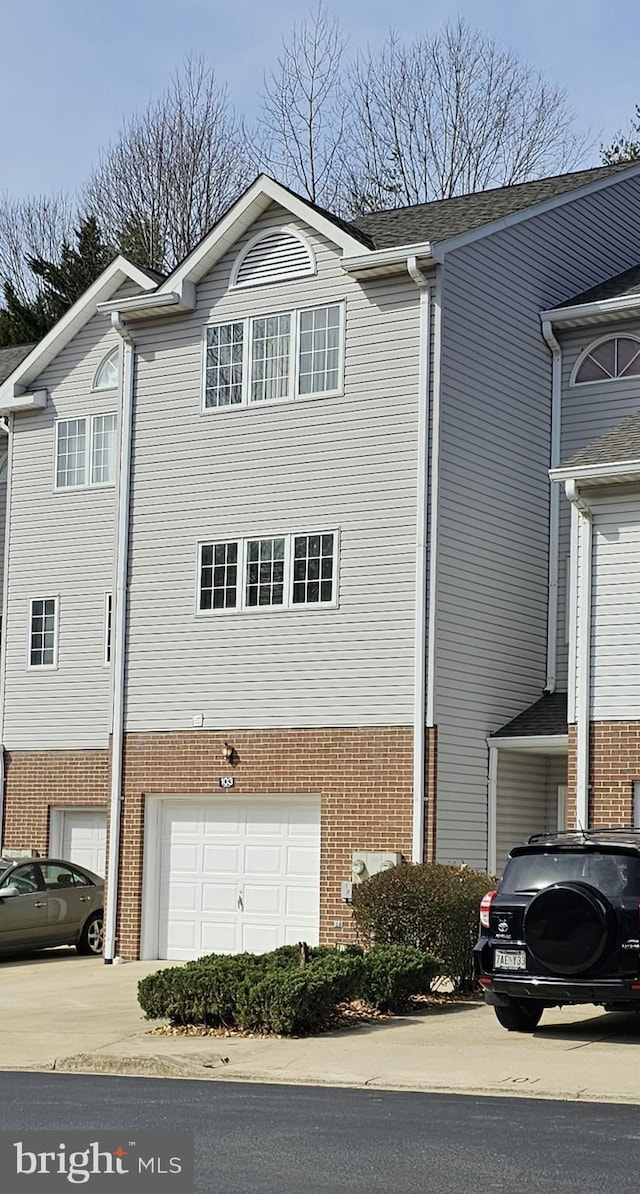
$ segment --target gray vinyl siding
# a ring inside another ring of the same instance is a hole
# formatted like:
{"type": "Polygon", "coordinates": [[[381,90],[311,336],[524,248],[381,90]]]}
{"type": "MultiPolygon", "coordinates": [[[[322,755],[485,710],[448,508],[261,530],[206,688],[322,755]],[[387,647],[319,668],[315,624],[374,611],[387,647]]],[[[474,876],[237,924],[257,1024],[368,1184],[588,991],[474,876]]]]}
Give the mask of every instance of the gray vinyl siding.
{"type": "Polygon", "coordinates": [[[496,862],[498,875],[502,871],[510,850],[525,841],[532,834],[557,830],[557,788],[567,782],[567,758],[508,750],[501,750],[498,762],[496,834],[496,862]]]}
{"type": "Polygon", "coordinates": [[[502,230],[446,256],[444,267],[440,517],[438,547],[438,616],[435,719],[438,726],[438,857],[486,866],[487,756],[485,737],[536,700],[544,688],[546,673],[548,547],[548,486],[551,374],[550,353],[541,335],[539,312],[636,263],[640,256],[640,227],[637,221],[638,182],[632,180],[502,230]]]}
{"type": "Polygon", "coordinates": [[[634,720],[640,717],[640,489],[593,500],[592,583],[592,601],[590,639],[590,715],[593,720],[634,720]]]}
{"type": "MultiPolygon", "coordinates": [[[[8,466],[6,466],[0,478],[0,615],[2,610],[2,595],[4,584],[4,572],[5,550],[7,491],[7,478],[8,466]]],[[[8,442],[5,436],[5,444],[8,442]]]]}
{"type": "Polygon", "coordinates": [[[107,317],[95,315],[43,373],[33,388],[48,388],[49,398],[46,409],[16,415],[13,443],[9,581],[6,636],[6,681],[3,740],[7,749],[62,749],[107,747],[110,729],[110,670],[104,667],[104,593],[113,586],[115,488],[54,490],[54,419],[116,411],[119,399],[117,390],[90,392],[96,370],[106,353],[120,342],[107,317]],[[57,670],[28,669],[29,604],[32,597],[59,596],[59,645],[57,670]]]}
{"type": "MultiPolygon", "coordinates": [[[[627,321],[562,333],[559,337],[562,347],[562,417],[561,462],[567,459],[640,408],[640,377],[572,386],[571,379],[574,368],[583,351],[606,334],[626,334],[640,337],[640,320],[627,321]]],[[[570,552],[570,505],[562,489],[560,511],[560,552],[558,649],[558,687],[562,690],[567,687],[567,667],[568,641],[566,636],[567,562],[570,552]]]]}
{"type": "Polygon", "coordinates": [[[196,314],[147,325],[138,332],[126,725],[129,731],[185,729],[201,714],[207,727],[330,726],[411,723],[413,699],[416,469],[419,314],[418,290],[409,279],[382,279],[363,285],[343,274],[334,246],[272,206],[199,285],[196,314]],[[203,324],[340,301],[346,303],[346,357],[343,396],[201,413],[203,324]],[[332,529],[340,531],[339,607],[196,614],[197,543],[332,529]],[[314,246],[318,269],[315,277],[229,291],[230,268],[246,241],[260,229],[285,224],[299,226],[314,246]]]}

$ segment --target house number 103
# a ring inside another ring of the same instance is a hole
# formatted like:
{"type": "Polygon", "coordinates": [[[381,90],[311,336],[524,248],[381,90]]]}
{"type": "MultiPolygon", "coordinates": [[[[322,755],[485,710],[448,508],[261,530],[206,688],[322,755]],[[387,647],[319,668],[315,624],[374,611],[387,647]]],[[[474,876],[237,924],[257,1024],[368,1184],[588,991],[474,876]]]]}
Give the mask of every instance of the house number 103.
{"type": "Polygon", "coordinates": [[[223,776],[219,778],[219,787],[225,789],[232,789],[235,785],[235,778],[232,776],[223,776]]]}

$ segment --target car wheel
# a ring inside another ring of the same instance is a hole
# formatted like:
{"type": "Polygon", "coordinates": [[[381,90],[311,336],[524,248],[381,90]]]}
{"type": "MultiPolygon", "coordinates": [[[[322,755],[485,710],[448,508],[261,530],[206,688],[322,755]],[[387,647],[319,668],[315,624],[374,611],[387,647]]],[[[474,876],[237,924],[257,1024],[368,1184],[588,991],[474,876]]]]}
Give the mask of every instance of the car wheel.
{"type": "Polygon", "coordinates": [[[542,1016],[543,1008],[533,1001],[513,999],[506,1007],[494,1007],[495,1014],[500,1024],[509,1031],[524,1032],[531,1032],[536,1028],[542,1016]]]}
{"type": "Polygon", "coordinates": [[[95,956],[101,955],[103,951],[104,936],[103,917],[102,911],[95,913],[88,919],[83,928],[76,947],[79,954],[95,956]]]}

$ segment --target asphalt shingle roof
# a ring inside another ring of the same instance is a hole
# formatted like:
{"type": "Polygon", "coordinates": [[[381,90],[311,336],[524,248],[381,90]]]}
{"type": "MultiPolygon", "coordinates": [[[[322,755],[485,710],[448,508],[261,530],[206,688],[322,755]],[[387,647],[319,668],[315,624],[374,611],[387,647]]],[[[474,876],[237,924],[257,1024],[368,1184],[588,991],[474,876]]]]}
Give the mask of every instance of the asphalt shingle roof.
{"type": "Polygon", "coordinates": [[[606,300],[625,296],[640,295],[640,265],[637,265],[583,292],[577,296],[560,304],[560,308],[606,300]]]}
{"type": "Polygon", "coordinates": [[[352,221],[352,228],[370,238],[376,250],[424,242],[438,243],[520,211],[628,168],[629,163],[589,169],[413,206],[392,209],[364,215],[352,221]]]}
{"type": "Polygon", "coordinates": [[[627,418],[608,432],[592,441],[581,450],[563,462],[561,467],[566,468],[613,463],[620,463],[625,461],[640,460],[640,412],[627,418]]]}
{"type": "Polygon", "coordinates": [[[32,350],[36,346],[33,344],[27,344],[18,346],[0,347],[0,384],[4,382],[32,350]]]}
{"type": "Polygon", "coordinates": [[[490,737],[516,737],[565,735],[568,731],[567,720],[567,693],[544,694],[541,698],[490,737]]]}

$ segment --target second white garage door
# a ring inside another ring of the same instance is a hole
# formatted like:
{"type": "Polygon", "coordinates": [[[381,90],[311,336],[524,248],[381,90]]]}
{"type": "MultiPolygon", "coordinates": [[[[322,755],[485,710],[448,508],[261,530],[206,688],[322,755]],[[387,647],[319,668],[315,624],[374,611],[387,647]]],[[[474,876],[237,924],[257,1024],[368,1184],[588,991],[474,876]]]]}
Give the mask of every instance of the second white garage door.
{"type": "Polygon", "coordinates": [[[253,800],[242,803],[212,799],[204,801],[162,801],[159,820],[160,871],[158,957],[185,961],[209,953],[261,952],[303,940],[312,945],[318,942],[319,922],[320,801],[253,800]]]}
{"type": "Polygon", "coordinates": [[[107,815],[104,809],[60,809],[51,810],[51,828],[50,851],[53,855],[84,866],[101,876],[105,876],[105,867],[107,824],[107,815]]]}

